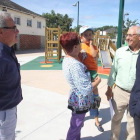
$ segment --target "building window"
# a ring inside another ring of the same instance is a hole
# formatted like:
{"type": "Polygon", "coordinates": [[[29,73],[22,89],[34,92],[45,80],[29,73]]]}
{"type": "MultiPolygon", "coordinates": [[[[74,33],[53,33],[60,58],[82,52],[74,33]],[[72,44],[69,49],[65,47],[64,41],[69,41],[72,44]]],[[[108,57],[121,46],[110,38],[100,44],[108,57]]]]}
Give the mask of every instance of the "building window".
{"type": "Polygon", "coordinates": [[[37,28],[41,28],[41,22],[37,22],[37,28]]]}
{"type": "Polygon", "coordinates": [[[27,20],[27,26],[33,27],[32,26],[32,20],[27,20]]]}
{"type": "Polygon", "coordinates": [[[14,20],[15,24],[20,25],[20,18],[18,17],[14,17],[14,20]]]}

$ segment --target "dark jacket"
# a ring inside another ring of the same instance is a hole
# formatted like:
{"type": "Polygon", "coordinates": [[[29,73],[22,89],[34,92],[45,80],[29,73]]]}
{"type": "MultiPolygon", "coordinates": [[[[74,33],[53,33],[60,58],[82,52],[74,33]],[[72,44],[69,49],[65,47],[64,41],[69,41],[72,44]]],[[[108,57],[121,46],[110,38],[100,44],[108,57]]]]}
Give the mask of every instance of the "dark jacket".
{"type": "Polygon", "coordinates": [[[140,117],[140,55],[139,55],[137,60],[136,71],[136,78],[135,83],[132,89],[131,94],[129,106],[130,114],[133,118],[135,115],[136,115],[140,117]]]}
{"type": "Polygon", "coordinates": [[[6,110],[12,108],[16,106],[21,102],[22,98],[21,81],[20,70],[20,66],[15,55],[14,50],[14,49],[8,46],[1,43],[0,44],[0,110],[6,110]]]}

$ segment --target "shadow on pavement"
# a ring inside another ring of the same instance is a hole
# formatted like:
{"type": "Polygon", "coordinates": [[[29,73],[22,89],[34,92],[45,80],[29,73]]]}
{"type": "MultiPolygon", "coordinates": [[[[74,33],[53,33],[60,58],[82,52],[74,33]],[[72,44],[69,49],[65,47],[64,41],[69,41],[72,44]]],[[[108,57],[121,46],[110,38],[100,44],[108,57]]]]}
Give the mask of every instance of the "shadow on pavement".
{"type": "MultiPolygon", "coordinates": [[[[80,139],[83,140],[110,140],[110,132],[112,131],[108,130],[110,131],[105,131],[99,135],[98,135],[94,137],[88,136],[90,137],[84,137],[80,139]]],[[[121,127],[121,131],[119,140],[124,140],[125,138],[126,122],[122,122],[121,127]]]]}
{"type": "Polygon", "coordinates": [[[122,122],[121,125],[120,140],[125,140],[126,125],[127,123],[126,122],[122,122]]]}
{"type": "MultiPolygon", "coordinates": [[[[102,125],[110,121],[111,120],[110,113],[110,108],[108,107],[109,108],[100,109],[99,112],[99,118],[102,118],[101,122],[100,122],[102,125]]],[[[86,118],[85,116],[85,121],[91,119],[95,119],[91,116],[87,116],[86,118]]]]}
{"type": "Polygon", "coordinates": [[[109,140],[110,135],[110,131],[106,131],[102,133],[101,134],[94,137],[89,136],[91,137],[85,137],[80,139],[83,140],[109,140]]]}

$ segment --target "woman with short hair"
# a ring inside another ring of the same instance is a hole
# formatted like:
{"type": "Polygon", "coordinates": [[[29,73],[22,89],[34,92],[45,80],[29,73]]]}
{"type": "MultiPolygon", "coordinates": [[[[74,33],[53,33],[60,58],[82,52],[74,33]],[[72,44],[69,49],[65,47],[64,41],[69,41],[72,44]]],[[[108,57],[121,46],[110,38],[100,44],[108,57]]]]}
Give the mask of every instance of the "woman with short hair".
{"type": "Polygon", "coordinates": [[[93,86],[91,82],[90,75],[90,74],[88,71],[86,66],[82,63],[80,61],[78,57],[79,53],[81,49],[80,43],[80,39],[77,34],[78,33],[70,33],[70,32],[61,36],[60,41],[60,43],[63,48],[66,52],[67,54],[64,59],[63,62],[62,66],[64,75],[71,88],[69,93],[68,106],[69,109],[72,110],[72,115],[71,119],[70,126],[67,136],[67,140],[80,140],[80,134],[81,128],[83,125],[84,120],[86,112],[87,112],[90,110],[91,106],[91,99],[93,92],[93,86]]]}

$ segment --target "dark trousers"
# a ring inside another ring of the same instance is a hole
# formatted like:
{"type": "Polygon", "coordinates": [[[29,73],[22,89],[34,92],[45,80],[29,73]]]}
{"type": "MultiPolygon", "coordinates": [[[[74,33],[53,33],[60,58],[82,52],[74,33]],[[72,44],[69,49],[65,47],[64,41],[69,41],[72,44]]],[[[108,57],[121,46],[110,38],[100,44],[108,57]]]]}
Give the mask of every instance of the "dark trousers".
{"type": "Polygon", "coordinates": [[[139,118],[136,114],[134,118],[134,122],[135,130],[136,140],[140,140],[140,116],[139,118]]]}

